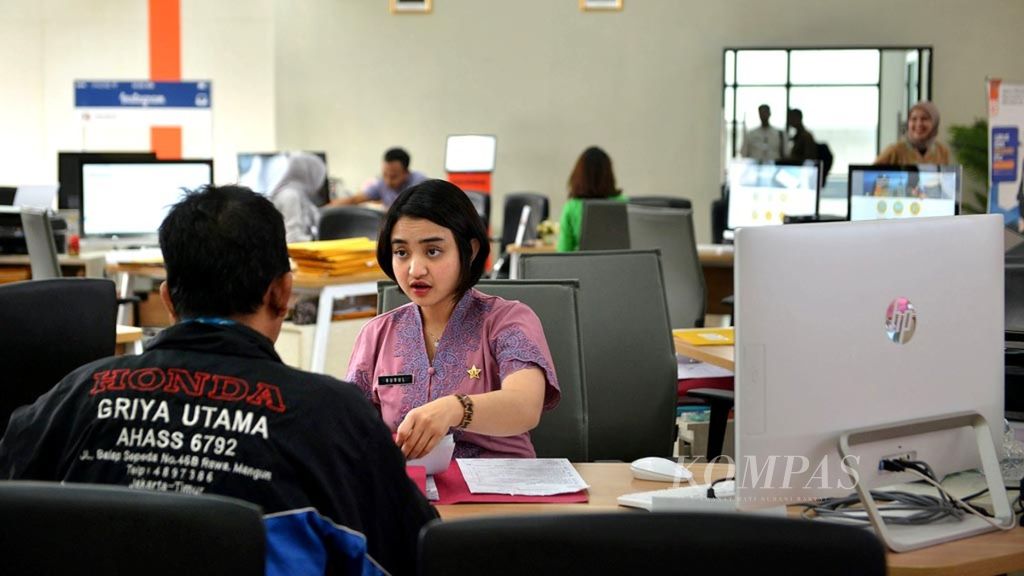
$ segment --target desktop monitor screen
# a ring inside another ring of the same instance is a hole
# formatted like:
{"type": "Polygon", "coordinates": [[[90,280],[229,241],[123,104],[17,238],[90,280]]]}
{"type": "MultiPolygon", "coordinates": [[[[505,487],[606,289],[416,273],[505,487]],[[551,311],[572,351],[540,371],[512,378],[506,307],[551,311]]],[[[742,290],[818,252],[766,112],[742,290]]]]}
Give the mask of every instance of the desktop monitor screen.
{"type": "Polygon", "coordinates": [[[820,177],[819,164],[814,162],[796,164],[776,163],[759,163],[748,160],[730,161],[728,172],[729,192],[727,228],[732,229],[745,227],[783,224],[785,216],[816,216],[817,207],[820,177]]]}
{"type": "Polygon", "coordinates": [[[447,139],[445,157],[445,170],[450,173],[469,172],[492,172],[495,166],[496,150],[496,137],[492,135],[449,135],[447,139]]]}
{"type": "Polygon", "coordinates": [[[958,213],[961,179],[959,166],[922,165],[897,166],[853,165],[849,166],[848,191],[848,218],[852,221],[954,215],[958,213]]]}
{"type": "MultiPolygon", "coordinates": [[[[269,194],[279,183],[287,168],[289,152],[266,152],[262,153],[237,153],[238,180],[239,184],[261,194],[269,194]]],[[[317,194],[317,205],[323,205],[329,200],[328,185],[326,176],[324,182],[317,194]]],[[[306,152],[320,157],[326,166],[327,161],[325,152],[311,152],[306,152]]]]}
{"type": "Polygon", "coordinates": [[[171,206],[180,200],[186,190],[193,190],[213,182],[213,160],[191,160],[169,161],[154,160],[146,162],[125,162],[83,163],[82,168],[82,197],[80,225],[84,237],[138,236],[155,235],[171,206]]]}
{"type": "Polygon", "coordinates": [[[83,162],[101,163],[105,161],[119,162],[124,161],[143,161],[156,160],[154,152],[58,152],[58,181],[60,185],[58,196],[58,208],[63,209],[79,210],[81,203],[81,166],[83,162]]]}
{"type": "MultiPolygon", "coordinates": [[[[993,440],[999,446],[1003,419],[1003,245],[1001,215],[827,223],[810,226],[743,228],[736,235],[735,302],[737,503],[749,508],[850,494],[854,489],[837,449],[838,436],[850,430],[966,411],[981,413],[987,420],[993,440]]],[[[861,485],[872,488],[911,480],[909,475],[876,471],[879,459],[908,453],[930,464],[940,478],[951,472],[976,467],[979,460],[975,436],[962,429],[884,441],[864,448],[858,461],[860,469],[874,471],[874,477],[860,477],[861,485]]]]}

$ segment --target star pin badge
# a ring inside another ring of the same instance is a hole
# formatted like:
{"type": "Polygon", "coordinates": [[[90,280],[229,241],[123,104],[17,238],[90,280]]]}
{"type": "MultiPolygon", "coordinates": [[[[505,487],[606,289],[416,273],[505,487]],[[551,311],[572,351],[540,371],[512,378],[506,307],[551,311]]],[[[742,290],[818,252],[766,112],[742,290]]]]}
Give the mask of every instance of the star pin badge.
{"type": "Polygon", "coordinates": [[[482,372],[482,370],[478,368],[474,365],[470,369],[466,369],[470,379],[479,379],[482,372]]]}

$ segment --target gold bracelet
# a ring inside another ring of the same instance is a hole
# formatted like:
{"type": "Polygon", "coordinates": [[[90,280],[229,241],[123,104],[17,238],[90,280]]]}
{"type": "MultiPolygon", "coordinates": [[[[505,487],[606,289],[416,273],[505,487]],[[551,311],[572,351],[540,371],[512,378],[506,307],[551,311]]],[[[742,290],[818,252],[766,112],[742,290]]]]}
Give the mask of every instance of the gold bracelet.
{"type": "Polygon", "coordinates": [[[474,405],[472,400],[467,394],[457,394],[455,395],[463,408],[463,416],[461,421],[457,428],[460,429],[464,429],[468,427],[472,421],[474,413],[474,405]]]}

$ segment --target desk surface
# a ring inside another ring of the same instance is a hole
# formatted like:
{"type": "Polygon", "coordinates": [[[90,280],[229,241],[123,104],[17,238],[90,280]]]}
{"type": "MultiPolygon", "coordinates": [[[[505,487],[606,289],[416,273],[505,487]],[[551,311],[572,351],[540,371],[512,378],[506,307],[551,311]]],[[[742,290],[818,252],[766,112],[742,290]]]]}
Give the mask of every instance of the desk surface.
{"type": "MultiPolygon", "coordinates": [[[[1019,527],[1009,532],[995,532],[906,553],[888,553],[889,576],[928,574],[935,575],[992,575],[1024,570],[1024,529],[1019,527]]],[[[459,504],[436,506],[441,517],[447,520],[480,516],[497,515],[574,513],[621,511],[639,513],[643,512],[618,506],[615,499],[622,494],[671,487],[671,484],[637,480],[632,477],[627,463],[583,463],[574,465],[590,487],[590,502],[573,504],[459,504]]],[[[707,473],[708,481],[728,474],[729,466],[716,463],[707,473]]],[[[704,483],[706,465],[696,464],[690,466],[699,483],[704,483]]]]}
{"type": "MultiPolygon", "coordinates": [[[[725,267],[732,267],[734,258],[734,247],[730,245],[708,244],[698,244],[697,249],[698,257],[701,263],[706,266],[725,267]]],[[[505,247],[507,253],[511,254],[538,253],[550,253],[556,251],[556,246],[552,244],[538,244],[519,246],[514,244],[510,244],[505,247]]]]}
{"type": "Polygon", "coordinates": [[[731,371],[735,371],[735,351],[733,345],[709,346],[696,346],[685,341],[677,337],[674,337],[674,344],[676,353],[691,358],[717,366],[731,371]]]}
{"type": "Polygon", "coordinates": [[[125,325],[116,325],[116,338],[115,342],[119,345],[124,344],[133,343],[141,340],[143,336],[143,329],[138,327],[125,325]]]}
{"type": "MultiPolygon", "coordinates": [[[[325,287],[346,284],[354,284],[389,279],[380,269],[360,274],[337,276],[328,276],[301,274],[294,274],[293,287],[299,289],[320,289],[325,287]]],[[[107,265],[107,270],[109,274],[124,273],[151,278],[157,280],[163,280],[167,274],[162,264],[146,263],[123,263],[107,265]]]]}

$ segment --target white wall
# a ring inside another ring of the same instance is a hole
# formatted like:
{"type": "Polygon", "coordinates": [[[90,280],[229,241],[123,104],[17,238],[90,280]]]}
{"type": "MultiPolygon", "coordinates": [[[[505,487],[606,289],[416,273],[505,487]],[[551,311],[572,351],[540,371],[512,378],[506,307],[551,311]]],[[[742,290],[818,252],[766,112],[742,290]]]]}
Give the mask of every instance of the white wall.
{"type": "Polygon", "coordinates": [[[725,47],[934,46],[934,97],[943,112],[943,124],[965,123],[986,113],[983,80],[988,75],[1024,80],[1019,55],[1023,53],[1024,2],[1017,0],[859,0],[731,0],[727,2],[683,2],[679,0],[628,0],[620,13],[579,13],[576,0],[435,0],[433,14],[392,16],[381,1],[276,0],[274,17],[277,52],[276,122],[279,148],[325,148],[332,172],[353,185],[376,173],[383,149],[400,143],[411,151],[414,167],[441,176],[445,134],[476,131],[498,134],[498,162],[493,181],[499,207],[504,191],[537,190],[551,195],[556,217],[565,196],[565,182],[576,156],[589,144],[600,144],[612,155],[620,185],[629,195],[672,194],[693,198],[699,241],[709,240],[709,203],[718,193],[720,174],[722,51],[725,47]]]}
{"type": "MultiPolygon", "coordinates": [[[[56,181],[56,151],[78,149],[82,140],[74,117],[73,82],[77,79],[135,80],[149,78],[147,2],[140,0],[0,0],[0,80],[4,87],[0,94],[0,185],[56,181]]],[[[235,151],[275,148],[272,6],[269,0],[182,0],[182,74],[184,79],[213,79],[215,161],[218,182],[235,179],[235,151]]]]}
{"type": "MultiPolygon", "coordinates": [[[[214,81],[214,140],[218,182],[234,179],[234,152],[290,148],[326,149],[332,175],[343,176],[350,187],[377,173],[381,153],[392,144],[409,147],[415,167],[433,175],[442,175],[444,137],[450,133],[482,131],[499,135],[495,207],[508,190],[537,190],[551,195],[555,217],[565,197],[565,181],[578,154],[589,144],[602,145],[612,155],[620,185],[629,194],[674,194],[694,199],[699,241],[709,239],[709,202],[718,194],[720,171],[722,51],[725,47],[934,46],[934,96],[943,113],[943,125],[969,122],[986,114],[983,80],[989,75],[1024,81],[1019,55],[1024,53],[1024,3],[1019,0],[858,0],[731,0],[727,2],[684,2],[680,0],[628,0],[620,13],[579,13],[576,0],[435,0],[433,14],[391,16],[385,0],[182,0],[183,77],[214,81]]],[[[73,79],[131,79],[148,77],[146,2],[139,0],[0,0],[0,184],[56,180],[55,151],[78,142],[73,116],[73,79]]]]}

